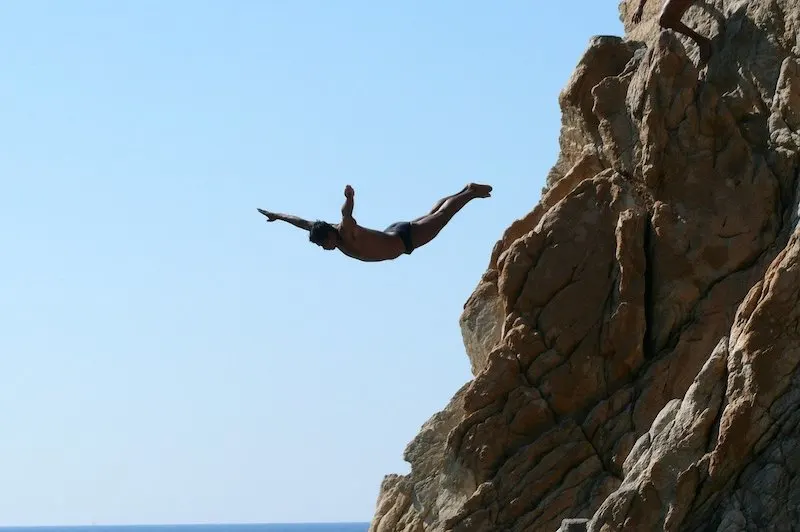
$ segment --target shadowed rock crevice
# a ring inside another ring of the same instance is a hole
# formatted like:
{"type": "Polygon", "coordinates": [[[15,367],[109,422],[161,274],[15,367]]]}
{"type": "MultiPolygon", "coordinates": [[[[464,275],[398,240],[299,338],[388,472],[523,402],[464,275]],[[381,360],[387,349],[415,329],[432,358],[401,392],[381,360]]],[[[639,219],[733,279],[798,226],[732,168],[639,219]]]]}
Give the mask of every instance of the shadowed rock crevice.
{"type": "Polygon", "coordinates": [[[652,328],[650,324],[653,323],[653,314],[655,306],[653,287],[653,254],[652,233],[653,229],[651,221],[652,214],[652,210],[649,210],[647,219],[643,245],[646,261],[644,275],[645,294],[644,299],[645,327],[643,335],[643,355],[646,360],[652,360],[655,356],[655,349],[652,328]]]}
{"type": "Polygon", "coordinates": [[[564,525],[602,532],[637,530],[771,530],[800,519],[800,433],[800,304],[800,262],[798,157],[800,137],[800,6],[787,0],[713,1],[690,8],[683,21],[713,39],[716,51],[706,68],[698,70],[696,45],[656,25],[658,2],[649,3],[640,26],[630,24],[631,6],[621,3],[626,37],[593,37],[558,100],[562,113],[559,154],[540,199],[530,213],[512,222],[493,248],[487,270],[465,306],[459,322],[474,376],[441,412],[431,418],[405,452],[411,474],[387,476],[381,487],[371,531],[554,532],[566,518],[586,518],[564,525]]]}

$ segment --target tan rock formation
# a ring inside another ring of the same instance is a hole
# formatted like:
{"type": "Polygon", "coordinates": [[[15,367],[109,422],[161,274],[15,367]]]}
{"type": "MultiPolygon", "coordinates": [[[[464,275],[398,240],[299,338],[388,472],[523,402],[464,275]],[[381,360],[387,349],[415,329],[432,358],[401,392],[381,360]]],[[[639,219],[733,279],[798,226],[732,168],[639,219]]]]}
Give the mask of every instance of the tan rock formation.
{"type": "Polygon", "coordinates": [[[513,222],[493,249],[488,268],[461,315],[461,328],[475,378],[464,386],[445,409],[430,420],[405,452],[412,473],[384,479],[371,531],[503,531],[788,530],[800,527],[800,296],[800,202],[797,179],[800,132],[800,0],[712,1],[690,9],[683,21],[714,39],[715,53],[706,69],[696,69],[697,49],[689,40],[658,28],[653,18],[660,6],[651,0],[642,23],[633,29],[628,22],[636,6],[620,5],[627,37],[594,37],[558,100],[562,110],[561,153],[548,178],[546,191],[531,213],[513,222]]]}

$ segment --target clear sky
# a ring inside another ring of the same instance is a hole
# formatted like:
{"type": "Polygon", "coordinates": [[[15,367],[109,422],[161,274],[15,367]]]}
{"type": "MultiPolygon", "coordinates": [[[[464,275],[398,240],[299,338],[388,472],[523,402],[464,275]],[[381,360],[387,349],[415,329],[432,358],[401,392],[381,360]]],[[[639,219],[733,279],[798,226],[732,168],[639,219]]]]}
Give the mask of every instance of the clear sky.
{"type": "Polygon", "coordinates": [[[507,225],[533,208],[556,154],[560,119],[557,96],[593,34],[621,34],[616,1],[464,0],[378,2],[365,0],[175,0],[63,1],[4,1],[0,18],[0,234],[0,525],[329,521],[370,520],[383,474],[408,471],[401,453],[422,425],[471,377],[457,322],[463,305],[487,266],[490,250],[507,225]],[[457,191],[469,180],[493,184],[493,198],[471,202],[430,245],[392,262],[365,264],[309,244],[306,233],[282,223],[266,224],[256,207],[337,222],[346,183],[355,187],[355,219],[376,229],[426,213],[439,198],[457,191]]]}

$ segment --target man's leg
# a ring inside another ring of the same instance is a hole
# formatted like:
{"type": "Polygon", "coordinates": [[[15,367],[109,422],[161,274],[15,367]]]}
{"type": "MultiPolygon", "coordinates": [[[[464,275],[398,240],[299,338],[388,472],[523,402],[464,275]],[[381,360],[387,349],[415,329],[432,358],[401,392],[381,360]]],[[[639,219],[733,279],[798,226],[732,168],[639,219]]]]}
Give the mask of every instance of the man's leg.
{"type": "Polygon", "coordinates": [[[492,186],[470,183],[460,192],[441,201],[435,211],[412,222],[412,240],[415,248],[419,248],[434,239],[455,214],[459,211],[470,201],[477,198],[485,198],[490,196],[492,186]]]}
{"type": "Polygon", "coordinates": [[[440,209],[445,202],[451,199],[467,190],[468,184],[462,190],[455,194],[440,199],[428,213],[412,221],[416,222],[426,217],[434,214],[440,209]]]}
{"type": "Polygon", "coordinates": [[[694,0],[665,0],[659,19],[659,24],[665,28],[670,29],[689,37],[698,45],[700,53],[700,64],[706,64],[712,53],[712,45],[710,39],[706,38],[685,25],[681,20],[682,16],[694,2],[694,0]]]}

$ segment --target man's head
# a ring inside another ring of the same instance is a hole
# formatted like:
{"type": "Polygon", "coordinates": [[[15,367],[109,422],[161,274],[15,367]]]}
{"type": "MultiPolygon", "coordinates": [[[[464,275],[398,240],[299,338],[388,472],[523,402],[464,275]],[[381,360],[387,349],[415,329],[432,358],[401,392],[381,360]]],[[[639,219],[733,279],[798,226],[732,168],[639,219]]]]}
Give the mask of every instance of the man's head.
{"type": "Polygon", "coordinates": [[[327,250],[331,250],[335,249],[339,239],[339,234],[336,228],[325,222],[321,221],[317,221],[312,224],[309,233],[309,240],[327,250]]]}

